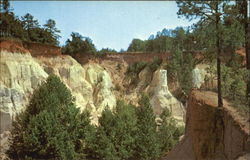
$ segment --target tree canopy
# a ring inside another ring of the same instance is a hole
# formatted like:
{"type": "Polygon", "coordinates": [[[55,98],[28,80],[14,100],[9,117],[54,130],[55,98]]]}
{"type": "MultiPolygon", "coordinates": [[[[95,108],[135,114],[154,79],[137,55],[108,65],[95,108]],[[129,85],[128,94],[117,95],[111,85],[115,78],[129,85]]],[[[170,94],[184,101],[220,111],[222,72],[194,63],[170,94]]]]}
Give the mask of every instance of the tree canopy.
{"type": "Polygon", "coordinates": [[[39,23],[37,19],[36,19],[29,13],[26,14],[20,18],[16,16],[15,15],[10,8],[9,1],[7,0],[1,0],[0,2],[1,6],[1,10],[0,15],[1,18],[0,23],[0,37],[7,38],[12,38],[19,39],[23,41],[28,41],[41,43],[53,45],[59,45],[59,41],[57,40],[61,37],[57,34],[61,32],[56,27],[56,22],[50,18],[47,22],[47,23],[42,26],[39,23]]]}
{"type": "Polygon", "coordinates": [[[17,119],[13,123],[13,128],[11,132],[11,140],[8,152],[9,157],[16,159],[23,159],[27,158],[36,159],[78,159],[84,157],[83,150],[83,145],[80,139],[84,139],[90,123],[89,115],[86,112],[80,113],[79,109],[75,106],[74,98],[71,94],[69,90],[58,77],[51,75],[34,93],[25,111],[18,115],[17,119]]]}
{"type": "Polygon", "coordinates": [[[68,54],[72,56],[75,56],[77,54],[85,54],[89,53],[90,54],[94,54],[96,53],[96,49],[91,39],[87,37],[83,37],[83,36],[76,32],[72,32],[71,35],[71,41],[69,38],[66,42],[65,46],[63,46],[62,51],[63,54],[68,54]]]}

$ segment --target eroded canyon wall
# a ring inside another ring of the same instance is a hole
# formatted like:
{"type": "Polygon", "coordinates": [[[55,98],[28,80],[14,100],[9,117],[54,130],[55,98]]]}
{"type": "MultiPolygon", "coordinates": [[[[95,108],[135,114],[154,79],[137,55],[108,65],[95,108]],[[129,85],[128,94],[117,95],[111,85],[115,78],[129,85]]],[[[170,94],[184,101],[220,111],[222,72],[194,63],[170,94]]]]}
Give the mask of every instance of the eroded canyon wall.
{"type": "Polygon", "coordinates": [[[236,111],[232,108],[228,102],[224,101],[224,106],[221,110],[217,106],[217,94],[213,93],[213,92],[193,90],[189,98],[187,110],[186,128],[186,132],[184,137],[168,155],[162,159],[169,160],[185,160],[183,159],[191,160],[233,160],[250,153],[250,138],[249,121],[238,115],[236,111]]]}

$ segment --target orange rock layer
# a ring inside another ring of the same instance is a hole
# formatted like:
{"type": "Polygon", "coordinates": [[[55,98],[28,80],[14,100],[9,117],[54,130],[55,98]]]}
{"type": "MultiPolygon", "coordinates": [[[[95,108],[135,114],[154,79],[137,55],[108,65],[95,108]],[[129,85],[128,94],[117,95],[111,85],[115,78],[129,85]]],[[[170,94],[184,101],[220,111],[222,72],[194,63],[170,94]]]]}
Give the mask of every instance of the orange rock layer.
{"type": "Polygon", "coordinates": [[[236,159],[241,156],[250,153],[250,139],[249,120],[238,115],[236,111],[224,100],[224,106],[221,110],[217,106],[217,94],[212,92],[205,91],[201,91],[193,90],[189,98],[187,110],[186,129],[185,137],[177,144],[173,150],[168,153],[169,154],[163,160],[227,160],[236,159]]]}

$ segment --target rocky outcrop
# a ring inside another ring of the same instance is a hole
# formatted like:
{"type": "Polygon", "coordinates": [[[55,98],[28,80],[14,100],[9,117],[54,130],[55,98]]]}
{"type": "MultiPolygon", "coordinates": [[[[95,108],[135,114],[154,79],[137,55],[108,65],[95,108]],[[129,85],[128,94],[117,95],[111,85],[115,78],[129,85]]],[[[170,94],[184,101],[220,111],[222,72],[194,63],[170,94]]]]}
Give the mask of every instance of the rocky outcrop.
{"type": "Polygon", "coordinates": [[[204,92],[193,90],[189,98],[187,112],[186,127],[186,131],[184,139],[163,159],[167,160],[182,159],[197,160],[233,160],[243,156],[243,157],[250,153],[250,138],[249,121],[236,114],[238,113],[225,101],[223,109],[219,109],[217,106],[217,94],[210,92],[204,92]],[[185,151],[189,148],[189,154],[185,151]]]}
{"type": "Polygon", "coordinates": [[[76,98],[76,105],[82,110],[86,108],[91,111],[92,118],[92,122],[96,124],[98,118],[105,107],[113,108],[116,104],[116,99],[113,92],[113,83],[107,71],[97,64],[87,64],[83,67],[70,56],[42,57],[33,57],[28,53],[24,54],[18,53],[11,53],[3,51],[0,54],[1,58],[0,65],[1,68],[0,73],[0,102],[1,124],[1,133],[6,130],[11,126],[11,122],[15,115],[25,108],[31,95],[41,82],[45,81],[49,74],[53,73],[59,76],[66,85],[72,91],[72,95],[76,98]]]}
{"type": "Polygon", "coordinates": [[[113,88],[114,88],[111,78],[106,70],[103,69],[100,65],[96,64],[88,64],[83,67],[86,69],[86,80],[90,83],[93,88],[94,89],[92,94],[93,98],[93,102],[95,106],[95,111],[97,118],[105,108],[106,107],[110,107],[108,108],[112,109],[115,107],[116,103],[116,98],[113,92],[113,88]]]}
{"type": "Polygon", "coordinates": [[[58,56],[56,57],[38,57],[35,59],[42,67],[47,73],[48,74],[52,74],[52,73],[60,77],[64,83],[65,84],[66,84],[71,91],[73,96],[76,98],[76,105],[82,110],[84,109],[88,102],[88,101],[93,102],[92,93],[93,93],[93,89],[91,85],[85,78],[85,69],[71,57],[69,56],[58,56]]]}
{"type": "Polygon", "coordinates": [[[3,131],[11,129],[10,128],[12,123],[12,119],[14,118],[16,113],[20,112],[24,105],[25,106],[26,99],[25,101],[25,95],[14,89],[12,89],[4,87],[0,87],[0,105],[1,103],[0,112],[0,135],[3,131]]]}
{"type": "Polygon", "coordinates": [[[206,73],[205,69],[200,69],[196,67],[196,68],[193,69],[192,73],[193,87],[198,88],[202,87],[201,86],[205,81],[205,77],[206,73]]]}
{"type": "Polygon", "coordinates": [[[157,115],[161,114],[161,113],[164,108],[168,108],[172,115],[177,121],[178,124],[184,126],[184,122],[185,110],[181,102],[180,102],[172,95],[168,89],[167,76],[167,70],[160,69],[154,72],[153,79],[149,86],[146,90],[147,92],[151,97],[151,101],[150,101],[154,111],[157,115]]]}
{"type": "Polygon", "coordinates": [[[29,94],[33,92],[33,91],[42,81],[46,79],[48,75],[38,63],[32,58],[30,54],[9,53],[7,52],[0,52],[1,59],[0,60],[1,75],[0,78],[0,84],[8,88],[13,88],[17,90],[21,93],[29,94]]]}
{"type": "Polygon", "coordinates": [[[76,98],[76,105],[83,111],[86,107],[90,111],[93,119],[93,123],[97,124],[97,120],[100,115],[102,111],[106,106],[112,109],[116,104],[116,99],[112,90],[113,88],[113,84],[109,74],[104,68],[97,64],[93,63],[89,63],[82,66],[71,57],[69,56],[58,56],[56,57],[37,57],[36,59],[48,74],[52,73],[58,75],[63,81],[70,89],[72,93],[76,98]]]}
{"type": "Polygon", "coordinates": [[[3,160],[10,160],[10,158],[7,158],[9,157],[5,154],[6,152],[9,148],[9,143],[8,139],[9,139],[11,134],[10,131],[4,131],[4,132],[0,134],[0,159],[3,160]]]}
{"type": "Polygon", "coordinates": [[[213,74],[208,71],[213,67],[212,69],[213,70],[217,70],[214,68],[215,66],[211,66],[210,66],[206,64],[199,64],[193,69],[192,74],[192,79],[193,87],[196,88],[207,88],[211,90],[212,89],[217,87],[216,75],[213,74]]]}
{"type": "Polygon", "coordinates": [[[19,113],[24,107],[27,103],[29,97],[34,90],[40,83],[46,79],[48,75],[38,63],[34,61],[30,54],[10,53],[2,51],[4,52],[0,52],[0,81],[0,104],[1,124],[0,129],[1,133],[5,130],[9,128],[11,124],[11,120],[15,117],[16,113],[19,113]]]}

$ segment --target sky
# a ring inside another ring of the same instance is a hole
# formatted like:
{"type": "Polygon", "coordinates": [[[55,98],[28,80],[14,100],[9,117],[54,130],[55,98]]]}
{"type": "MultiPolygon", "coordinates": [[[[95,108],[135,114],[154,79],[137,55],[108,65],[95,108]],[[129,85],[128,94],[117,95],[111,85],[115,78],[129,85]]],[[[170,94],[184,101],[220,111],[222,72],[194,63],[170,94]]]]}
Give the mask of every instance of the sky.
{"type": "Polygon", "coordinates": [[[11,1],[11,5],[16,15],[20,17],[28,13],[32,14],[38,20],[41,25],[45,24],[48,19],[52,19],[56,21],[56,27],[61,31],[60,36],[60,45],[64,45],[66,40],[69,38],[72,32],[77,32],[84,36],[91,38],[97,49],[105,48],[109,47],[118,51],[122,48],[126,50],[133,38],[137,38],[145,40],[152,34],[156,34],[157,31],[161,31],[163,28],[172,29],[178,26],[189,26],[194,22],[190,22],[184,18],[178,18],[177,12],[178,8],[176,2],[172,1],[94,1],[21,1],[11,1]]]}

